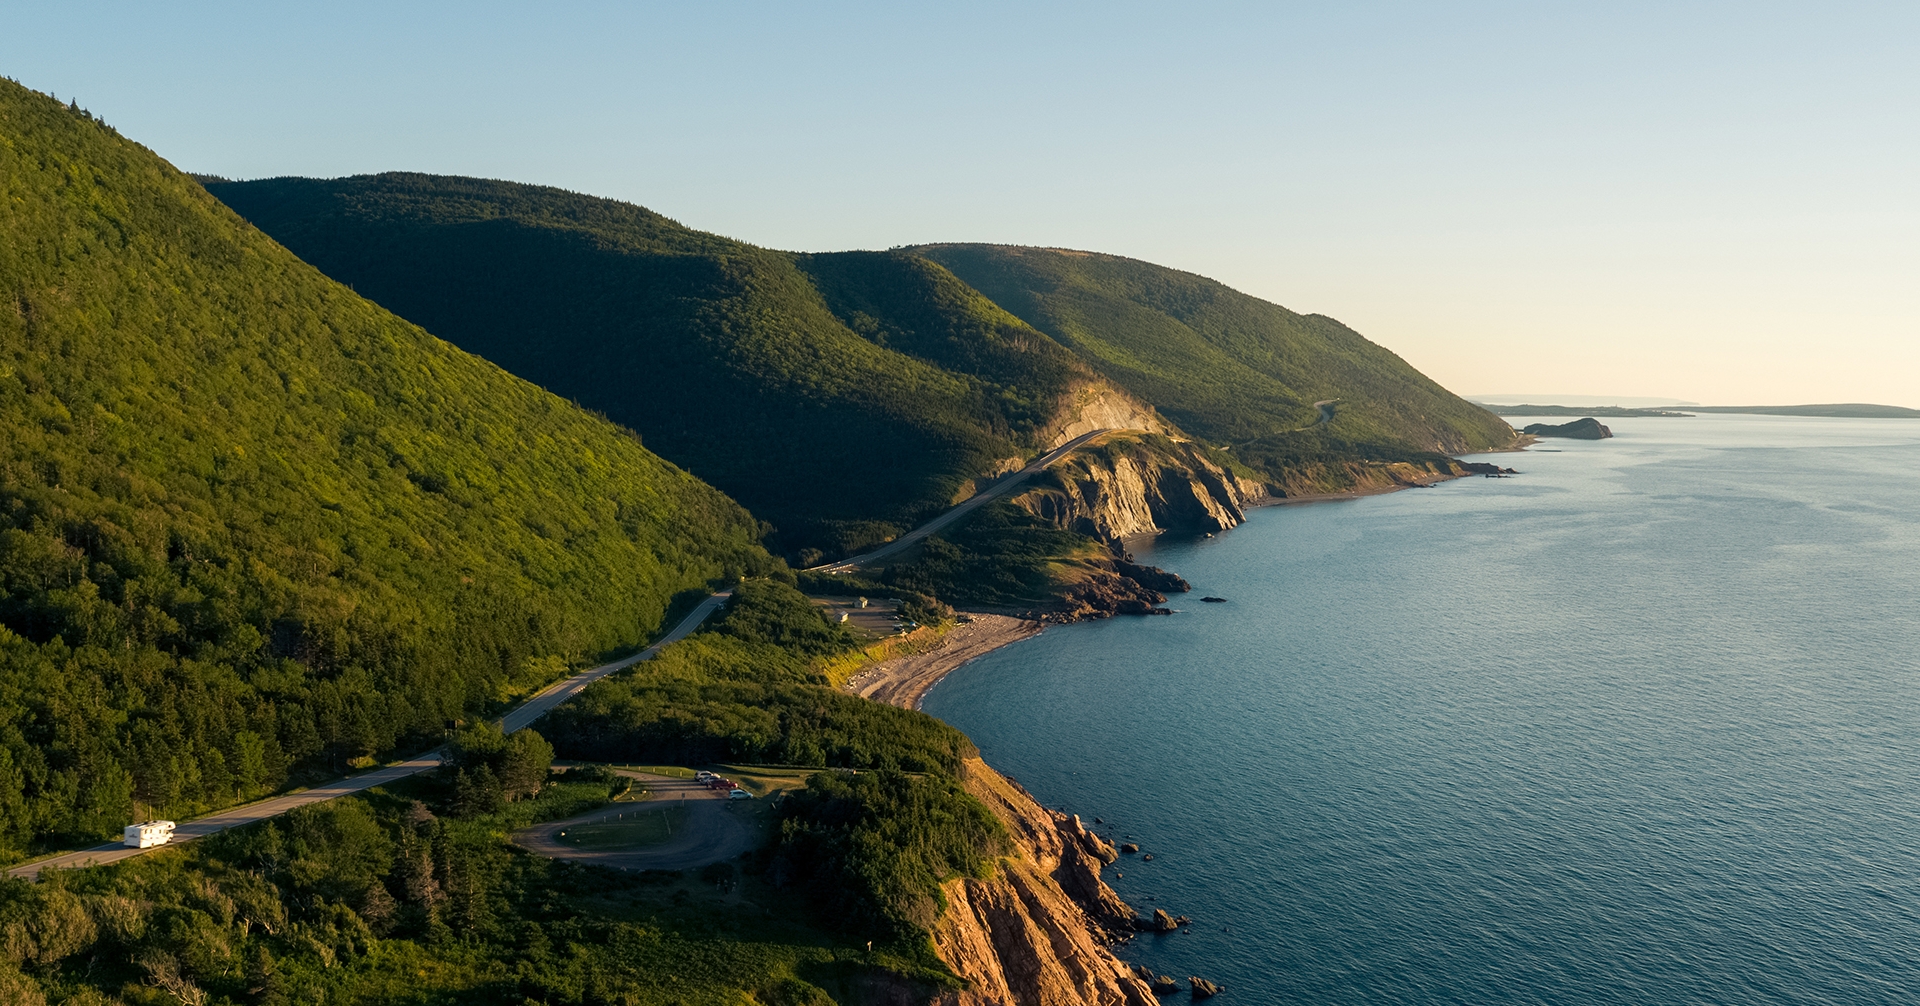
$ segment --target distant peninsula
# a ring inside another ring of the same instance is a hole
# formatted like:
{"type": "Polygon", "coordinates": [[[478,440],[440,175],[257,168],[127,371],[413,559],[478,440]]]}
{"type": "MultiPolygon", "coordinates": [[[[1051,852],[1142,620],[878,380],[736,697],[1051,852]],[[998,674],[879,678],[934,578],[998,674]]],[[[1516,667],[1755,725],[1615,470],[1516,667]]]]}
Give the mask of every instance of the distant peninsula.
{"type": "Polygon", "coordinates": [[[1476,403],[1498,416],[1603,416],[1611,418],[1628,417],[1690,417],[1692,413],[1657,409],[1624,407],[1620,406],[1576,407],[1556,405],[1493,405],[1476,403]]]}
{"type": "Polygon", "coordinates": [[[1695,412],[1836,418],[1875,418],[1920,419],[1920,409],[1863,403],[1781,406],[1707,406],[1691,407],[1695,412]]]}
{"type": "Polygon", "coordinates": [[[1635,417],[1690,417],[1699,413],[1743,414],[1835,418],[1887,418],[1910,419],[1920,418],[1920,409],[1864,403],[1769,406],[1687,406],[1687,411],[1611,406],[1578,407],[1574,406],[1527,404],[1511,405],[1476,403],[1498,416],[1595,416],[1612,418],[1635,417]]]}

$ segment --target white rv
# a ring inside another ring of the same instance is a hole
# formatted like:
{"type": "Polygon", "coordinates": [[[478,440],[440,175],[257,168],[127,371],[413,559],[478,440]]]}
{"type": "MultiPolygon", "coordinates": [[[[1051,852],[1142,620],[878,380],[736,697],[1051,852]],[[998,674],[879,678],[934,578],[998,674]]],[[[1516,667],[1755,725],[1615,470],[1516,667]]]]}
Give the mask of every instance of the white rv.
{"type": "Polygon", "coordinates": [[[166,844],[172,839],[176,824],[171,821],[151,821],[129,825],[125,828],[123,834],[123,844],[128,847],[144,849],[166,844]]]}

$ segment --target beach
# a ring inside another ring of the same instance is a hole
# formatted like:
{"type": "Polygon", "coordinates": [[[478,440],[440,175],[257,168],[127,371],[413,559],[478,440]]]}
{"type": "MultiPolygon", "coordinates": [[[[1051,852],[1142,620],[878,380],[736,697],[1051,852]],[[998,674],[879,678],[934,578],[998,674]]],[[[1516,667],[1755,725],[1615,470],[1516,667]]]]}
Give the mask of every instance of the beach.
{"type": "Polygon", "coordinates": [[[1002,646],[1027,638],[1039,632],[1043,626],[1039,622],[1005,615],[981,613],[962,613],[967,620],[948,630],[937,647],[926,651],[894,658],[865,669],[848,681],[847,690],[871,700],[910,709],[918,708],[922,697],[936,683],[963,664],[1002,646]]]}

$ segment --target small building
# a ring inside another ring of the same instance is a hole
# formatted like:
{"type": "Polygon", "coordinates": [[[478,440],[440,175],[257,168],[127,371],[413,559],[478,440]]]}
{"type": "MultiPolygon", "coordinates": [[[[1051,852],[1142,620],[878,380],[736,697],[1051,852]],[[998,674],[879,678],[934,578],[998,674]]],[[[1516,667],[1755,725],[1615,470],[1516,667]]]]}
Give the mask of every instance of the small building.
{"type": "Polygon", "coordinates": [[[127,826],[123,832],[123,844],[128,847],[144,849],[166,844],[172,839],[176,826],[174,821],[161,820],[138,823],[127,826]]]}

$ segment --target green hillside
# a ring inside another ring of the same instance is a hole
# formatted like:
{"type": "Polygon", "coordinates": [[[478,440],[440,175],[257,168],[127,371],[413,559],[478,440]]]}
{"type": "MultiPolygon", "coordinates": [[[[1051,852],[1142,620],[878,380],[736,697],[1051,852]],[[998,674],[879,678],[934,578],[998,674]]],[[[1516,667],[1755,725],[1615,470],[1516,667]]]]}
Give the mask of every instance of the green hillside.
{"type": "Polygon", "coordinates": [[[730,500],[644,449],[629,433],[389,314],[295,258],[155,155],[76,109],[8,82],[0,84],[0,514],[0,858],[49,842],[96,841],[143,813],[183,817],[441,736],[446,728],[554,678],[568,662],[638,645],[657,629],[672,598],[724,575],[766,567],[751,517],[730,500]]]}
{"type": "Polygon", "coordinates": [[[327,180],[293,179],[209,183],[209,190],[310,262],[427,329],[639,431],[653,449],[731,494],[775,526],[778,547],[843,553],[880,540],[940,509],[965,482],[1007,457],[1032,451],[1073,390],[1099,375],[1131,392],[1186,429],[1278,481],[1359,458],[1393,459],[1506,446],[1513,436],[1502,421],[1433,383],[1397,357],[1327,317],[1296,314],[1201,277],[1114,256],[978,245],[934,245],[906,251],[787,255],[693,230],[637,206],[536,186],[409,173],[327,180]],[[1313,403],[1337,399],[1329,426],[1313,403]]]}
{"type": "Polygon", "coordinates": [[[1390,352],[1329,317],[1296,313],[1196,275],[1121,257],[1087,252],[972,244],[946,244],[914,248],[1005,308],[1076,352],[1099,373],[1151,403],[1190,433],[1233,448],[1242,460],[1273,474],[1305,461],[1349,455],[1390,456],[1416,452],[1452,453],[1501,447],[1512,441],[1511,428],[1490,413],[1450,393],[1390,352]],[[1336,400],[1334,420],[1322,429],[1314,402],[1336,400]]]}
{"type": "Polygon", "coordinates": [[[897,254],[791,256],[692,230],[637,206],[542,187],[412,173],[325,180],[287,179],[208,184],[211,191],[310,263],[428,330],[640,432],[652,449],[727,492],[776,528],[783,548],[844,552],[888,537],[946,506],[959,487],[1003,458],[1021,454],[1085,368],[1069,353],[923,259],[897,254]]]}

